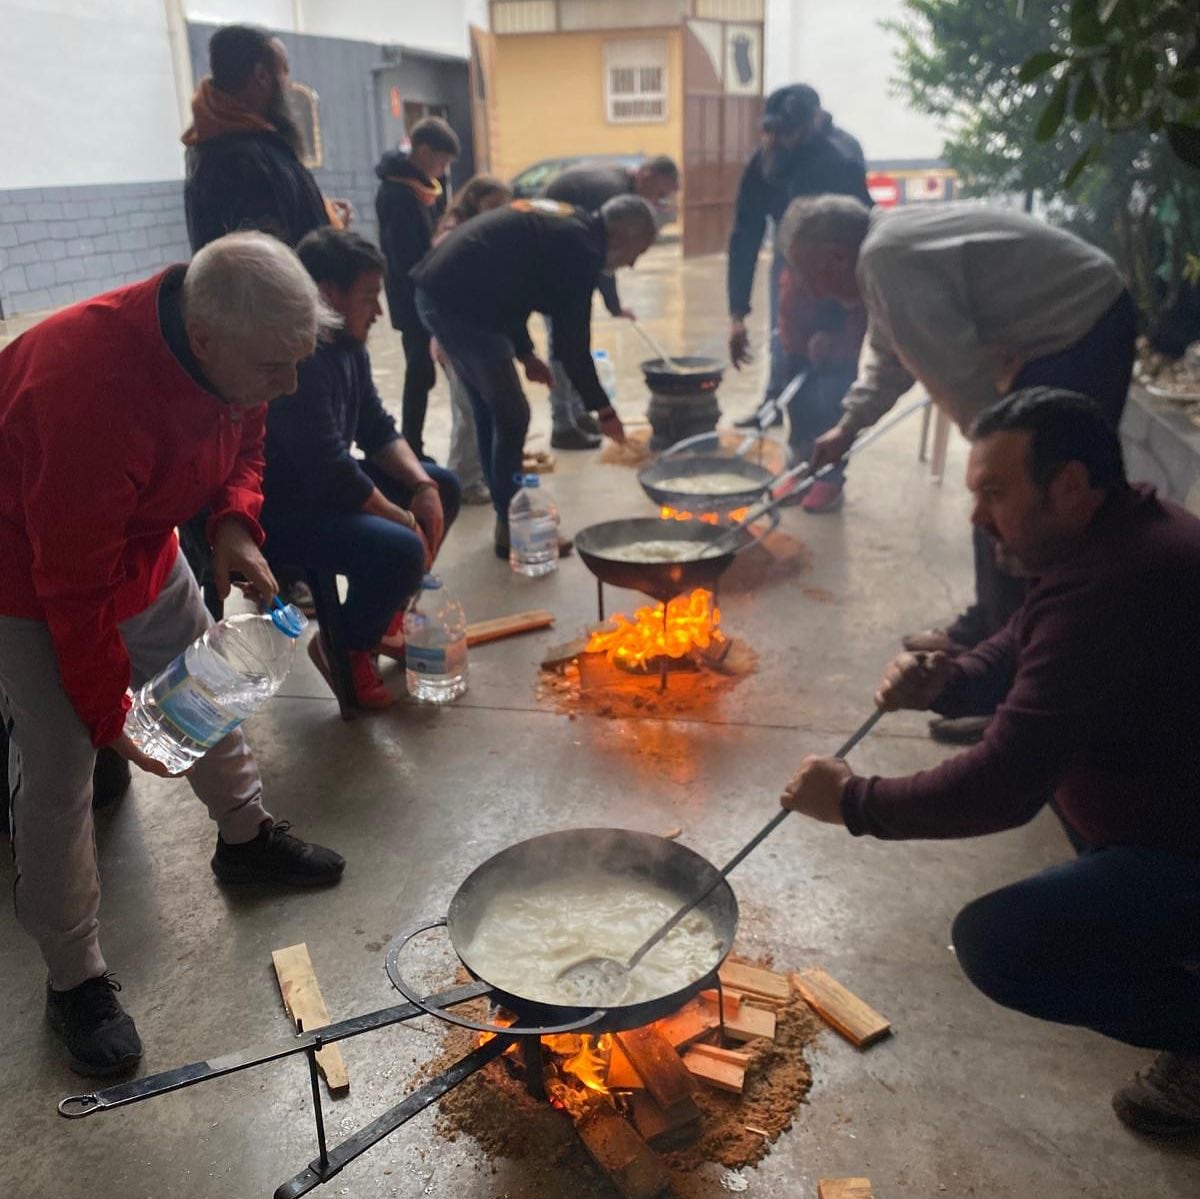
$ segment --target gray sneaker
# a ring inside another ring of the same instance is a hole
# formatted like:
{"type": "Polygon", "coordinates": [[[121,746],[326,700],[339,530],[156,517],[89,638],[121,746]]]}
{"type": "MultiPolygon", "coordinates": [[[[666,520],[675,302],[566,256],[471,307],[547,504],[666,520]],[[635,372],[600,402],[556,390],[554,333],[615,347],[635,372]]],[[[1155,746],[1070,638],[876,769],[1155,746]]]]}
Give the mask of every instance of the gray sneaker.
{"type": "Polygon", "coordinates": [[[1147,1069],[1138,1073],[1133,1082],[1119,1089],[1113,1094],[1112,1103],[1115,1113],[1122,1122],[1136,1131],[1160,1137],[1183,1137],[1200,1133],[1200,1054],[1181,1054],[1162,1052],[1147,1069]]]}

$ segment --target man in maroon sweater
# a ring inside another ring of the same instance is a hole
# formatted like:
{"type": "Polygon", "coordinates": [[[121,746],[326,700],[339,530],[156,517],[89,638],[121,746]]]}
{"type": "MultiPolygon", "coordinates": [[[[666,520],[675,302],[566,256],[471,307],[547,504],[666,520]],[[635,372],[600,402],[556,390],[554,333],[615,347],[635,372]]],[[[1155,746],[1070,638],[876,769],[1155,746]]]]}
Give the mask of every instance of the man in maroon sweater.
{"type": "Polygon", "coordinates": [[[960,657],[903,653],[888,667],[876,697],[877,705],[961,715],[998,708],[981,744],[935,768],[906,778],[859,778],[839,758],[807,757],[783,794],[784,806],[859,834],[888,839],[972,837],[1020,826],[1051,801],[1080,853],[1078,858],[974,900],[955,920],[953,939],[961,966],[975,985],[998,1003],[1046,1020],[1085,1027],[1124,1042],[1160,1051],[1153,1065],[1112,1097],[1119,1118],[1140,1131],[1169,1136],[1200,1131],[1200,823],[1195,756],[1200,740],[1200,708],[1193,683],[1200,675],[1200,626],[1193,601],[1200,592],[1200,520],[1125,479],[1119,442],[1092,401],[1053,388],[1020,391],[985,412],[975,424],[966,481],[975,498],[972,522],[997,540],[1006,569],[1032,578],[1025,604],[1002,631],[960,657]]]}
{"type": "MultiPolygon", "coordinates": [[[[211,624],[176,537],[176,527],[207,504],[215,575],[223,598],[236,571],[266,595],[277,587],[260,549],[265,405],[296,388],[297,363],[312,353],[317,335],[335,322],[294,252],[266,234],[244,233],[216,239],[189,264],[65,309],[21,335],[0,354],[0,713],[11,736],[9,769],[17,918],[38,944],[48,968],[46,1012],[76,1071],[94,1076],[121,1072],[137,1063],[142,1047],[133,1021],[121,1007],[99,943],[100,890],[92,818],[92,774],[97,748],[105,746],[154,775],[167,769],[138,749],[124,730],[129,685],[139,686],[166,666],[211,624]]],[[[188,782],[218,827],[212,870],[223,883],[258,882],[305,886],[336,882],[345,866],[339,854],[296,838],[265,809],[255,758],[238,728],[212,747],[188,772],[188,782]]]]}

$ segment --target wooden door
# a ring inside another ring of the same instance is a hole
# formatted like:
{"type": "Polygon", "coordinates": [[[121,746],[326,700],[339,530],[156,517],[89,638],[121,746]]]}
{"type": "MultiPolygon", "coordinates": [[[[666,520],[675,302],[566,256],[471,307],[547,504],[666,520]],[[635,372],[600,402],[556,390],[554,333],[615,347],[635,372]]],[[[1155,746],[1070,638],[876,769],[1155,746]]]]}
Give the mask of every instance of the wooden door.
{"type": "Polygon", "coordinates": [[[685,256],[722,252],[727,246],[738,185],[743,167],[758,143],[763,96],[728,91],[723,80],[724,64],[706,47],[723,43],[726,28],[718,22],[705,22],[700,30],[691,21],[684,27],[683,250],[685,256]]]}
{"type": "Polygon", "coordinates": [[[492,148],[490,112],[495,102],[493,92],[495,73],[495,36],[473,25],[469,27],[470,41],[469,79],[475,164],[476,172],[490,172],[493,158],[492,148]]]}

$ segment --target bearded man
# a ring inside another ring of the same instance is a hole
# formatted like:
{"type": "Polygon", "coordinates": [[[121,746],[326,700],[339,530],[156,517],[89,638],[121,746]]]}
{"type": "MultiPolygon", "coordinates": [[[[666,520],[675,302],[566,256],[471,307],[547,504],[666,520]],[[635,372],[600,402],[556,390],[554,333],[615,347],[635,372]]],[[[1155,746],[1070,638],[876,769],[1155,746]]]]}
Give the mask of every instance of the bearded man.
{"type": "Polygon", "coordinates": [[[348,223],[349,207],[344,201],[326,201],[310,171],[302,163],[303,138],[286,105],[289,65],[284,43],[260,29],[234,24],[217,30],[209,42],[210,76],[202,80],[192,102],[194,123],[182,137],[188,148],[185,199],[187,227],[193,251],[229,232],[251,229],[266,231],[293,247],[310,231],[331,224],[338,226],[348,223]]]}

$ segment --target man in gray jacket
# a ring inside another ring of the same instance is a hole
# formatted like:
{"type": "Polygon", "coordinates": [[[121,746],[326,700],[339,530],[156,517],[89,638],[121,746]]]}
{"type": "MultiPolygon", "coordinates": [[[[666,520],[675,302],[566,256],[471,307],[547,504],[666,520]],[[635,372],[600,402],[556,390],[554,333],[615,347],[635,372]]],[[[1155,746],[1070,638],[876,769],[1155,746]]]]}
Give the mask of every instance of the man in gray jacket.
{"type": "MultiPolygon", "coordinates": [[[[864,305],[868,316],[867,344],[856,382],[845,396],[842,421],[816,441],[813,460],[817,466],[841,458],[858,432],[876,422],[915,382],[923,385],[933,399],[964,431],[999,398],[1021,388],[1046,384],[1080,393],[1098,401],[1112,428],[1119,422],[1130,382],[1136,332],[1136,308],[1115,263],[1099,249],[1065,231],[1018,212],[973,204],[921,205],[885,213],[840,194],[794,200],[785,218],[780,240],[791,265],[814,298],[832,297],[849,307],[864,305]]],[[[1025,583],[1000,572],[988,534],[975,528],[976,604],[945,629],[936,629],[905,639],[907,648],[953,652],[973,646],[1002,627],[1022,601],[1025,583]]]]}

